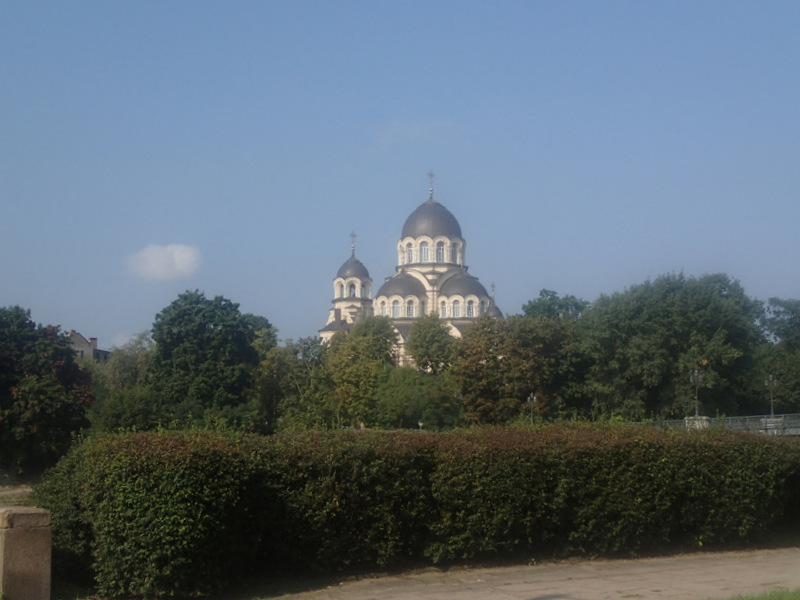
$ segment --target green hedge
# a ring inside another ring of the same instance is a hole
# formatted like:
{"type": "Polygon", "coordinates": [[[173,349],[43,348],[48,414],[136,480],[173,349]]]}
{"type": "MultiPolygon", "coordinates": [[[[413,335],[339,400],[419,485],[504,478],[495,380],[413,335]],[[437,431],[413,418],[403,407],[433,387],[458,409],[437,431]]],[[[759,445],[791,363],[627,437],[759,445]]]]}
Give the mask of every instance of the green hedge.
{"type": "Polygon", "coordinates": [[[208,433],[129,434],[89,439],[67,456],[36,491],[38,502],[53,511],[55,566],[82,566],[92,573],[101,593],[110,596],[180,596],[210,593],[246,575],[384,567],[526,553],[531,556],[632,554],[753,542],[770,533],[797,527],[800,502],[800,441],[720,432],[667,432],[635,427],[556,426],[545,428],[479,429],[442,434],[357,431],[257,438],[208,433]]]}

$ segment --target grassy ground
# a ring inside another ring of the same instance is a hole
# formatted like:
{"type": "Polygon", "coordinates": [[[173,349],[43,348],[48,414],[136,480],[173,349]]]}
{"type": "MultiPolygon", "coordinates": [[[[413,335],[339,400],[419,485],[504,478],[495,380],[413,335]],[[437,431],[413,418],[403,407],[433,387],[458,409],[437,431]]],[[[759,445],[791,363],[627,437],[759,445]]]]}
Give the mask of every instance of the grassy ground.
{"type": "Polygon", "coordinates": [[[796,590],[794,591],[779,591],[757,596],[741,596],[732,600],[800,600],[800,590],[796,590]]]}

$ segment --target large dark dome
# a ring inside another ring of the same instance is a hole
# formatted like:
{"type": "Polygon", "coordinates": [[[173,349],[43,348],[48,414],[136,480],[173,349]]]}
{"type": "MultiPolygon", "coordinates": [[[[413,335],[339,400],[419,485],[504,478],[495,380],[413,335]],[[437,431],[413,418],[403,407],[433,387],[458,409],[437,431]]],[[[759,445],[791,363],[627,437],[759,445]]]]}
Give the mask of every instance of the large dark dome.
{"type": "Polygon", "coordinates": [[[488,293],[482,284],[474,277],[468,274],[465,273],[454,276],[443,283],[440,289],[440,295],[444,296],[459,295],[463,297],[470,295],[474,295],[478,297],[488,297],[488,293]]]}
{"type": "Polygon", "coordinates": [[[461,231],[459,223],[449,210],[435,200],[432,195],[429,199],[412,212],[405,222],[401,235],[401,239],[408,237],[416,238],[425,235],[432,237],[445,236],[449,238],[461,238],[461,231]]]}
{"type": "Polygon", "coordinates": [[[366,268],[355,256],[354,251],[351,256],[340,268],[337,273],[337,278],[341,278],[346,279],[350,277],[355,277],[361,279],[369,279],[369,274],[366,268]]]}
{"type": "Polygon", "coordinates": [[[406,273],[401,272],[390,278],[382,285],[375,297],[398,295],[402,297],[413,296],[420,298],[425,298],[427,294],[424,285],[414,277],[406,273]]]}

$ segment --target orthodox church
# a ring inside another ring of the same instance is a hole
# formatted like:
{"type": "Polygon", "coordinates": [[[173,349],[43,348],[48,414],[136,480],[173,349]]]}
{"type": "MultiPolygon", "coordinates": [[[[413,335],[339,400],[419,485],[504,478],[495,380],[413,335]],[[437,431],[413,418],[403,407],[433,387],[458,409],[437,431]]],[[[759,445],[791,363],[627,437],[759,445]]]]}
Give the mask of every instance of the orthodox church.
{"type": "Polygon", "coordinates": [[[397,358],[399,364],[407,363],[404,346],[414,320],[435,311],[447,324],[453,337],[460,337],[465,328],[477,317],[485,314],[502,317],[494,299],[476,277],[469,274],[465,261],[466,243],[457,220],[447,208],[435,200],[431,184],[428,200],[416,208],[405,221],[397,245],[397,264],[395,274],[387,278],[373,297],[372,292],[372,280],[366,267],[355,255],[355,244],[351,244],[351,256],[339,269],[333,282],[334,297],[326,325],[319,333],[324,342],[328,342],[337,331],[347,331],[360,320],[371,315],[388,317],[398,334],[397,358]]]}

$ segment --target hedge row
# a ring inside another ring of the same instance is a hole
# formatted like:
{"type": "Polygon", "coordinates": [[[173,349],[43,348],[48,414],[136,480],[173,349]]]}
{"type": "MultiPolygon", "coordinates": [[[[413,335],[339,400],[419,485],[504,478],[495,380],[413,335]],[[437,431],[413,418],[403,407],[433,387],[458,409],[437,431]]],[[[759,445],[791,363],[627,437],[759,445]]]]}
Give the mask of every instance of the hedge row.
{"type": "Polygon", "coordinates": [[[716,432],[662,432],[647,428],[576,426],[555,426],[542,429],[482,429],[444,434],[365,432],[313,433],[265,438],[206,433],[139,433],[93,438],[74,449],[47,477],[36,493],[38,503],[53,512],[55,564],[73,571],[80,567],[92,574],[102,595],[153,597],[208,594],[246,575],[308,570],[321,571],[474,558],[524,552],[534,556],[630,554],[751,542],[779,529],[798,528],[797,508],[800,504],[800,441],[716,432]]]}

